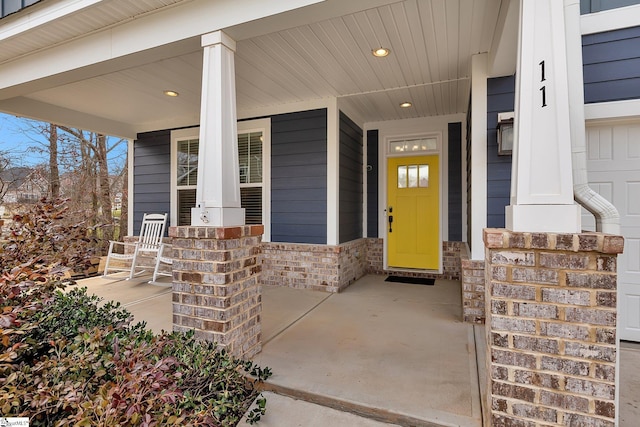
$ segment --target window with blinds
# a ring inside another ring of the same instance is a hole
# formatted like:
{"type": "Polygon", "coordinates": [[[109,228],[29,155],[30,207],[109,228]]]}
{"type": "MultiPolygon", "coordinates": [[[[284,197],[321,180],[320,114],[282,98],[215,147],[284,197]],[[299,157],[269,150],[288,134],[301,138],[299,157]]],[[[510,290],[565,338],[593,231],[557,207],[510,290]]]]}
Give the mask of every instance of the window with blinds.
{"type": "Polygon", "coordinates": [[[197,178],[198,154],[199,143],[198,139],[188,139],[186,140],[179,140],[177,144],[176,164],[177,174],[176,176],[178,225],[191,225],[191,208],[195,206],[197,178]]]}
{"type": "Polygon", "coordinates": [[[248,224],[262,224],[262,193],[263,181],[262,176],[263,154],[263,137],[262,132],[251,132],[238,135],[239,170],[240,178],[241,204],[245,211],[245,222],[248,224]]]}
{"type": "MultiPolygon", "coordinates": [[[[263,137],[262,132],[238,133],[239,174],[240,178],[241,206],[245,208],[246,224],[262,224],[263,186],[263,137]]],[[[177,195],[177,222],[179,226],[190,225],[191,221],[191,209],[196,205],[196,195],[199,139],[186,139],[177,141],[177,179],[176,183],[177,195]]]]}

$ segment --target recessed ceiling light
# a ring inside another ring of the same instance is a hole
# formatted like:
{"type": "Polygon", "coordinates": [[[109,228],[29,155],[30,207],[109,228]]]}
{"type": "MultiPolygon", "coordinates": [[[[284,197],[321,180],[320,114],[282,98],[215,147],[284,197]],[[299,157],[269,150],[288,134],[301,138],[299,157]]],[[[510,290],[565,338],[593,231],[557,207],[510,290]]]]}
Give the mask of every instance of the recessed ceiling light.
{"type": "Polygon", "coordinates": [[[408,102],[404,102],[400,104],[400,107],[403,108],[407,108],[412,107],[412,103],[407,101],[408,102]]]}
{"type": "Polygon", "coordinates": [[[385,57],[389,55],[390,51],[388,48],[380,47],[381,48],[374,49],[372,50],[372,54],[377,57],[385,57]]]}
{"type": "Polygon", "coordinates": [[[175,91],[171,90],[166,90],[162,92],[164,93],[164,95],[172,97],[176,97],[179,96],[179,93],[175,91]]]}

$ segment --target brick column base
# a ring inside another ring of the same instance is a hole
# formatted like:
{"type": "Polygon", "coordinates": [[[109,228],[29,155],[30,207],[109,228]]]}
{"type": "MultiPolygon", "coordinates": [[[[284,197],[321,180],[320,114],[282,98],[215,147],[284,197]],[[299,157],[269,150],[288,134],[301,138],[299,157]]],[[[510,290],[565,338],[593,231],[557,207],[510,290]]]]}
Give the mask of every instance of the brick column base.
{"type": "Polygon", "coordinates": [[[552,425],[614,427],[616,420],[616,291],[617,284],[616,269],[617,255],[623,251],[623,237],[593,233],[572,234],[518,233],[502,230],[488,229],[483,232],[486,251],[488,374],[488,415],[484,425],[503,426],[525,426],[552,425]]]}
{"type": "Polygon", "coordinates": [[[216,227],[171,227],[169,233],[173,240],[174,253],[176,258],[173,263],[173,330],[185,332],[194,329],[198,338],[216,342],[236,357],[250,358],[261,351],[261,291],[259,281],[261,268],[258,262],[261,239],[264,228],[259,226],[216,227]]]}

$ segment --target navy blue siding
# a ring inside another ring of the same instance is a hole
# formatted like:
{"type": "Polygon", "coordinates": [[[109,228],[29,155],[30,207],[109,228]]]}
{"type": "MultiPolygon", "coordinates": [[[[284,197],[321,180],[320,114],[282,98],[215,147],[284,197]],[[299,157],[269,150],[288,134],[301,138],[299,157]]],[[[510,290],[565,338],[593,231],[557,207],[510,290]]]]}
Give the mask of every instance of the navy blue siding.
{"type": "Polygon", "coordinates": [[[503,228],[505,224],[505,206],[509,205],[510,195],[511,167],[512,156],[498,156],[497,143],[497,117],[500,112],[514,111],[515,83],[515,76],[488,79],[487,84],[487,201],[487,227],[503,228]]]}
{"type": "Polygon", "coordinates": [[[40,1],[41,0],[2,0],[0,3],[0,17],[4,17],[13,13],[19,12],[21,10],[27,7],[40,1]]]}
{"type": "MultiPolygon", "coordinates": [[[[271,191],[272,241],[326,244],[327,167],[326,163],[327,153],[326,110],[310,111],[272,116],[272,150],[271,191]]],[[[170,212],[170,129],[137,135],[138,139],[134,143],[134,169],[133,173],[134,187],[134,234],[139,232],[143,212],[170,212]]]]}
{"type": "Polygon", "coordinates": [[[375,238],[379,237],[378,232],[378,179],[379,173],[378,156],[379,130],[369,130],[367,133],[367,237],[371,237],[375,238]]]}
{"type": "Polygon", "coordinates": [[[580,0],[580,6],[581,14],[586,14],[599,12],[604,10],[608,10],[618,8],[636,4],[640,4],[640,0],[580,0]]]}
{"type": "Polygon", "coordinates": [[[340,130],[339,145],[339,244],[363,237],[362,227],[363,219],[363,130],[341,111],[339,126],[340,130]]]}
{"type": "Polygon", "coordinates": [[[462,196],[461,155],[462,133],[462,123],[448,123],[448,197],[449,201],[448,209],[449,241],[462,241],[462,196]]]}
{"type": "Polygon", "coordinates": [[[139,234],[143,213],[168,213],[170,209],[170,130],[139,134],[134,143],[134,165],[133,176],[134,188],[133,229],[131,233],[135,235],[139,234]]]}
{"type": "Polygon", "coordinates": [[[327,109],[321,109],[273,116],[271,120],[271,228],[271,240],[275,242],[326,244],[327,212],[327,109]]]}
{"type": "Polygon", "coordinates": [[[640,26],[613,31],[582,36],[583,51],[585,103],[591,103],[613,101],[640,98],[640,26]]]}

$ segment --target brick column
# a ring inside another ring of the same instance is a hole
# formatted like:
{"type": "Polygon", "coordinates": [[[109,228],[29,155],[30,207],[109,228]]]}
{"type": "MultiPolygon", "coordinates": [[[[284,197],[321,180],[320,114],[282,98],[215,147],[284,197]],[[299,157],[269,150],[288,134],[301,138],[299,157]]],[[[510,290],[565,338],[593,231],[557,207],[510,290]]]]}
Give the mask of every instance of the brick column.
{"type": "Polygon", "coordinates": [[[532,426],[556,424],[570,426],[615,426],[616,358],[617,350],[616,327],[616,258],[623,248],[623,237],[594,233],[570,234],[540,233],[519,233],[487,228],[484,232],[486,251],[488,374],[488,408],[485,425],[502,426],[532,426]]]}
{"type": "Polygon", "coordinates": [[[169,233],[173,240],[173,247],[176,259],[173,264],[173,330],[186,332],[195,328],[197,338],[216,342],[237,357],[250,358],[261,351],[261,291],[259,281],[261,268],[258,261],[263,226],[206,227],[195,226],[171,227],[169,233]]]}

